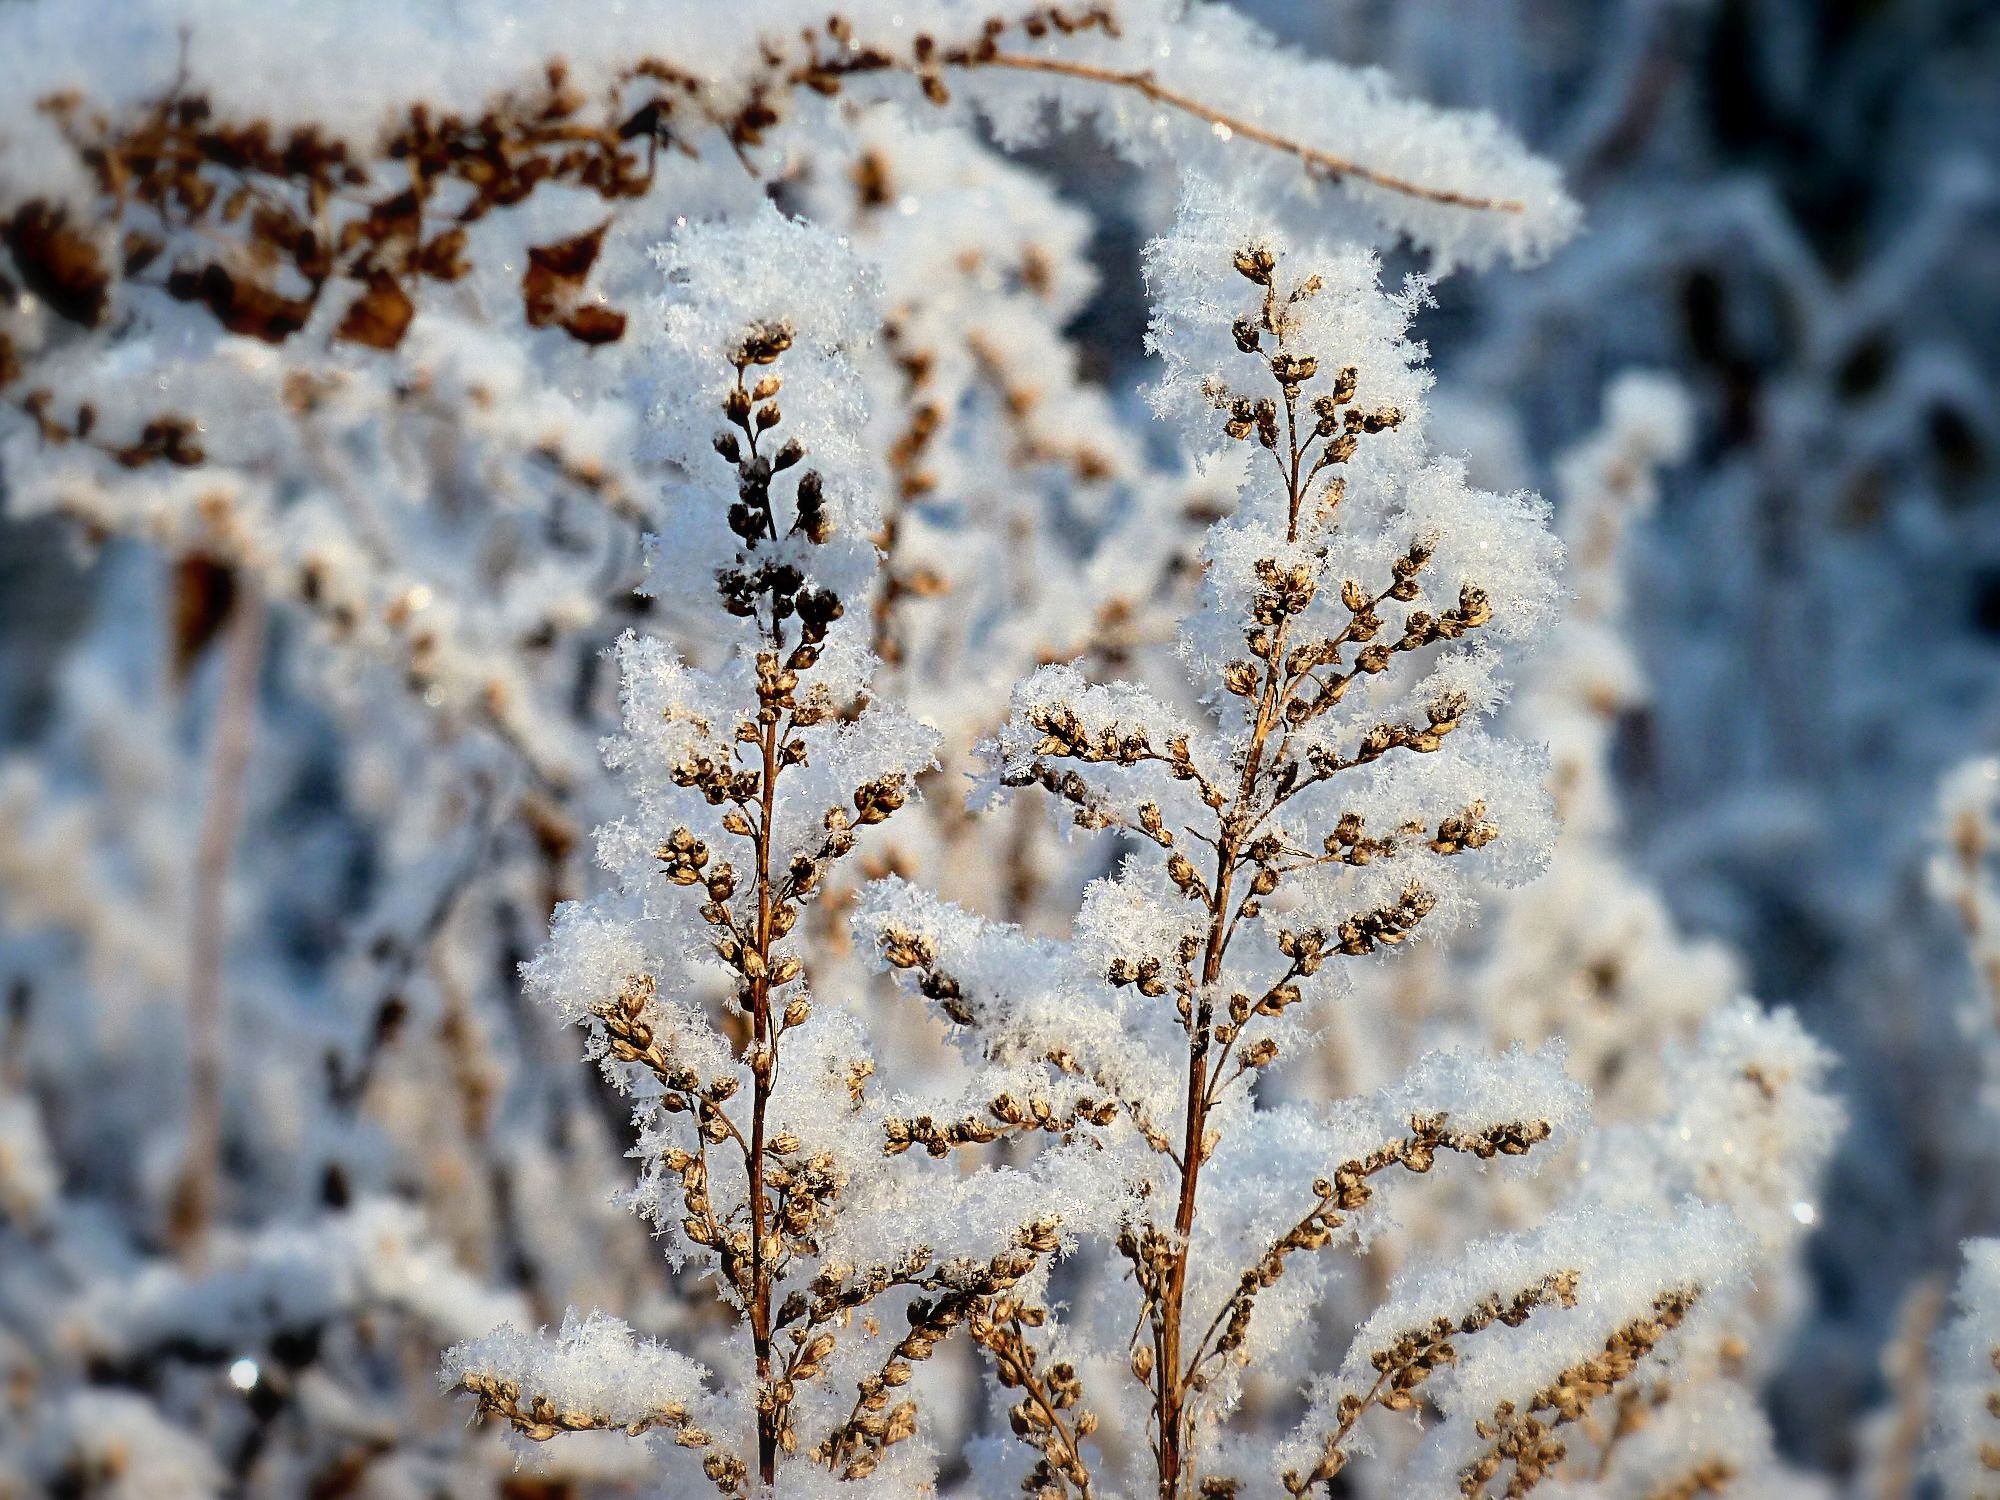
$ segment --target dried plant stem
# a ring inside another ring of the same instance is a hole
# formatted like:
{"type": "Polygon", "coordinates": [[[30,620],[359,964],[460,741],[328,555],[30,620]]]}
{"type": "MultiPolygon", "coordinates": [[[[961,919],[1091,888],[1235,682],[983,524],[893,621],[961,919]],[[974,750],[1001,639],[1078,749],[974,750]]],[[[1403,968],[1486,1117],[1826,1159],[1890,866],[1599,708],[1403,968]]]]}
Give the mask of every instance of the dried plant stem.
{"type": "Polygon", "coordinates": [[[1333,1480],[1345,1466],[1347,1459],[1346,1445],[1362,1415],[1382,1402],[1407,1367],[1388,1362],[1379,1372],[1376,1379],[1366,1391],[1344,1411],[1335,1428],[1325,1441],[1320,1467],[1314,1473],[1314,1480],[1328,1484],[1330,1493],[1333,1480]]]}
{"type": "MultiPolygon", "coordinates": [[[[1268,656],[1256,716],[1234,802],[1221,821],[1202,958],[1198,1007],[1191,1027],[1180,1188],[1175,1220],[1176,1244],[1162,1296],[1156,1394],[1160,1448],[1160,1495],[1171,1500],[1181,1493],[1189,1373],[1182,1368],[1182,1326],[1199,1176],[1204,1157],[1208,1110],[1214,1099],[1208,1085],[1208,1056],[1214,1021],[1214,994],[1234,924],[1231,919],[1232,890],[1240,861],[1240,844],[1255,818],[1252,810],[1267,742],[1278,724],[1284,695],[1286,620],[1277,625],[1275,646],[1268,656]]],[[[1300,499],[1295,451],[1288,502],[1295,536],[1300,499]]]]}
{"type": "Polygon", "coordinates": [[[173,1197],[171,1234],[186,1262],[197,1263],[218,1196],[223,1120],[223,977],[228,877],[242,815],[243,785],[253,743],[266,622],[265,602],[254,583],[240,575],[225,644],[224,673],[216,706],[209,782],[196,851],[191,922],[188,1004],[190,1090],[187,1156],[173,1197]]]}
{"type": "MultiPolygon", "coordinates": [[[[1171,1228],[1150,1227],[1121,1241],[1142,1291],[1152,1344],[1135,1352],[1132,1368],[1152,1397],[1160,1500],[1183,1500],[1199,1487],[1189,1459],[1191,1402],[1210,1382],[1203,1364],[1220,1329],[1226,1350],[1240,1348],[1255,1290],[1282,1275],[1285,1252],[1324,1243],[1319,1209],[1254,1267],[1190,1350],[1184,1325],[1201,1169],[1216,1143],[1209,1119],[1226,1087],[1277,1058],[1279,1046],[1268,1034],[1238,1049],[1253,1016],[1277,1014],[1302,998],[1299,986],[1333,953],[1357,955],[1402,942],[1430,913],[1435,897],[1412,880],[1394,901],[1341,921],[1335,931],[1281,932],[1278,947],[1290,965],[1259,999],[1231,993],[1218,1014],[1226,956],[1237,930],[1290,873],[1314,864],[1362,864],[1394,856],[1402,839],[1418,840],[1444,856],[1479,847],[1498,835],[1479,802],[1428,825],[1411,822],[1384,837],[1368,835],[1360,814],[1343,814],[1323,842],[1324,857],[1299,849],[1266,825],[1298,794],[1395,749],[1428,754],[1460,725],[1465,699],[1442,695],[1426,706],[1428,725],[1377,723],[1346,758],[1320,746],[1302,763],[1294,750],[1299,729],[1334,706],[1358,676],[1387,670],[1393,657],[1477,630],[1492,617],[1483,590],[1462,584],[1458,605],[1438,615],[1411,611],[1398,638],[1378,640],[1384,600],[1415,601],[1431,547],[1419,537],[1392,564],[1393,582],[1375,593],[1350,578],[1339,587],[1349,624],[1321,638],[1294,641],[1318,584],[1312,565],[1262,560],[1244,643],[1251,657],[1225,666],[1221,686],[1244,702],[1244,737],[1232,756],[1233,788],[1196,770],[1182,741],[1162,754],[1139,735],[1091,737],[1074,715],[1046,711],[1032,721],[1044,737],[1036,754],[1132,764],[1164,759],[1176,780],[1191,782],[1214,817],[1213,830],[1185,830],[1215,852],[1205,876],[1175,844],[1155,805],[1140,814],[1138,832],[1170,851],[1166,875],[1201,915],[1179,950],[1171,983],[1188,1043],[1180,1152],[1158,1145],[1180,1171],[1171,1228]]],[[[1235,268],[1262,291],[1260,311],[1231,328],[1239,350],[1260,355],[1282,399],[1252,398],[1212,381],[1203,387],[1232,439],[1255,442],[1271,457],[1284,499],[1286,543],[1297,544],[1309,524],[1328,524],[1344,493],[1344,480],[1322,472],[1345,463],[1365,436],[1400,424],[1399,409],[1353,407],[1358,372],[1342,367],[1301,413],[1305,385],[1319,373],[1319,357],[1286,346],[1298,306],[1322,289],[1316,275],[1281,293],[1271,252],[1254,244],[1236,253],[1235,268]]],[[[1439,1119],[1410,1122],[1415,1135],[1358,1173],[1353,1182],[1396,1161],[1425,1172],[1436,1149],[1519,1152],[1548,1133],[1525,1121],[1491,1139],[1455,1136],[1439,1119]]],[[[1078,777],[1055,774],[1039,758],[1015,774],[1016,784],[1039,783],[1074,803],[1083,826],[1122,825],[1078,777]]],[[[1137,965],[1120,960],[1107,977],[1158,996],[1168,992],[1164,958],[1137,965]]]]}
{"type": "Polygon", "coordinates": [[[1412,1410],[1418,1403],[1418,1390],[1436,1369],[1456,1362],[1455,1338],[1478,1335],[1497,1322],[1518,1328],[1538,1309],[1553,1304],[1573,1306],[1580,1274],[1572,1270],[1551,1275],[1508,1296],[1491,1295],[1458,1318],[1446,1316],[1410,1329],[1370,1356],[1378,1376],[1364,1392],[1343,1396],[1337,1408],[1337,1424],[1322,1441],[1320,1458],[1309,1472],[1289,1471],[1282,1478],[1287,1493],[1299,1497],[1324,1484],[1331,1492],[1349,1457],[1346,1446],[1363,1414],[1370,1409],[1412,1410]]]}
{"type": "MultiPolygon", "coordinates": [[[[388,139],[376,143],[369,165],[396,164],[397,192],[377,201],[354,187],[359,163],[344,144],[309,129],[280,137],[261,121],[217,117],[204,95],[178,88],[115,122],[73,91],[55,93],[40,106],[94,177],[104,224],[122,223],[135,204],[190,204],[186,221],[159,214],[155,234],[132,224],[125,235],[131,274],[115,275],[86,227],[45,198],[4,204],[13,256],[53,289],[56,313],[91,328],[105,319],[118,280],[158,286],[174,299],[204,307],[229,331],[279,345],[303,332],[330,286],[362,287],[332,337],[364,348],[395,349],[412,323],[423,283],[460,281],[472,268],[465,224],[496,207],[519,204],[548,183],[578,188],[615,207],[650,193],[663,150],[687,152],[703,129],[720,128],[746,169],[759,172],[749,153],[782,118],[782,96],[802,89],[832,96],[853,76],[899,72],[917,76],[928,99],[946,102],[942,71],[1003,68],[1127,91],[1285,155],[1329,181],[1352,179],[1409,198],[1477,212],[1523,214],[1526,204],[1418,183],[1290,138],[1157,81],[1151,72],[1000,49],[993,28],[963,46],[924,36],[914,59],[867,45],[836,15],[800,65],[785,67],[777,53],[742,103],[706,98],[699,76],[659,57],[640,57],[615,73],[600,115],[561,58],[549,58],[540,78],[468,115],[413,106],[388,139]],[[136,273],[164,250],[168,231],[196,227],[228,246],[227,219],[243,220],[256,257],[222,255],[205,267],[182,265],[146,280],[136,273]],[[470,193],[474,206],[451,216],[439,206],[443,185],[470,193]],[[265,260],[296,275],[281,279],[250,269],[265,260]]],[[[534,248],[521,288],[529,326],[560,328],[587,346],[617,341],[627,333],[626,313],[577,296],[602,246],[606,223],[580,236],[534,248]]],[[[48,442],[86,442],[129,464],[197,465],[206,461],[192,421],[164,412],[145,423],[136,442],[99,437],[90,406],[59,416],[51,389],[41,386],[11,398],[48,442]]],[[[1044,15],[1027,29],[1117,32],[1108,12],[1044,15]]],[[[17,384],[32,363],[0,339],[0,388],[17,384]]]]}
{"type": "Polygon", "coordinates": [[[1067,59],[1000,52],[972,58],[966,66],[991,66],[1072,78],[1137,92],[1150,100],[1185,113],[1241,137],[1291,156],[1333,180],[1351,177],[1392,192],[1440,204],[1488,212],[1523,213],[1524,205],[1516,200],[1497,199],[1427,186],[1387,173],[1288,138],[1158,83],[1149,72],[1109,68],[1067,59]]]}
{"type": "MultiPolygon", "coordinates": [[[[759,706],[757,752],[760,758],[757,811],[753,832],[757,910],[753,942],[756,961],[748,967],[751,1017],[752,1129],[746,1152],[751,1227],[749,1316],[759,1385],[758,1416],[759,1474],[766,1487],[774,1483],[781,1425],[776,1403],[767,1398],[771,1388],[772,1290],[774,1270],[767,1240],[768,1204],[765,1185],[767,1112],[776,1074],[777,1038],[771,1015],[771,983],[775,904],[771,865],[777,777],[781,771],[783,742],[789,738],[789,726],[781,727],[776,700],[768,698],[759,706]]],[[[773,606],[768,637],[774,661],[785,649],[782,618],[773,606]]],[[[746,423],[743,433],[753,460],[758,454],[758,431],[746,423]]],[[[744,379],[745,364],[738,363],[736,386],[748,407],[750,395],[744,379]]],[[[771,680],[769,674],[760,674],[760,698],[771,680]]],[[[777,527],[767,518],[773,541],[777,527]]]]}
{"type": "Polygon", "coordinates": [[[1236,800],[1218,841],[1207,934],[1204,944],[1199,1007],[1191,1029],[1181,1183],[1175,1218],[1176,1245],[1162,1297],[1156,1398],[1160,1431],[1160,1494],[1168,1500],[1178,1495],[1184,1454],[1187,1384],[1182,1371],[1181,1331],[1200,1168],[1203,1160],[1208,1104],[1208,1055],[1213,1023],[1213,989],[1218,981],[1230,931],[1229,908],[1239,857],[1237,846],[1257,780],[1265,746],[1276,719],[1278,662],[1282,662],[1283,625],[1279,628],[1280,647],[1273,652],[1236,800]]]}
{"type": "Polygon", "coordinates": [[[1934,1336],[1947,1307],[1947,1291],[1941,1280],[1934,1276],[1921,1280],[1906,1298],[1891,1345],[1882,1362],[1892,1390],[1894,1417],[1868,1487],[1869,1494],[1888,1500],[1916,1493],[1933,1398],[1929,1353],[1934,1336]]]}
{"type": "MultiPolygon", "coordinates": [[[[765,1141],[767,1108],[775,1075],[776,1043],[771,1023],[769,981],[773,910],[770,868],[771,834],[778,766],[778,725],[774,720],[761,726],[762,771],[760,813],[755,838],[758,915],[755,946],[761,962],[751,983],[754,1040],[752,1133],[748,1152],[749,1194],[752,1218],[752,1305],[749,1309],[760,1388],[768,1388],[771,1374],[771,1267],[766,1252],[765,1141]]],[[[758,1428],[760,1477],[766,1486],[774,1482],[779,1433],[774,1411],[760,1402],[758,1428]]],[[[774,616],[772,631],[773,651],[782,650],[781,630],[774,616]]]]}
{"type": "MultiPolygon", "coordinates": [[[[1214,1023],[1214,993],[1236,924],[1230,908],[1244,844],[1259,820],[1255,804],[1261,792],[1261,773],[1270,736],[1280,727],[1286,702],[1295,685],[1286,674],[1288,616],[1277,621],[1272,647],[1266,655],[1255,715],[1234,800],[1220,819],[1195,1013],[1191,1024],[1180,1185],[1175,1221],[1175,1244],[1159,1308],[1155,1398],[1159,1422],[1160,1494],[1167,1500],[1180,1495],[1185,1454],[1186,1401],[1200,1350],[1183,1370],[1182,1324],[1200,1169],[1205,1155],[1208,1112],[1216,1097],[1209,1085],[1209,1053],[1214,1023]]],[[[1279,460],[1286,483],[1289,540],[1296,540],[1303,500],[1317,470],[1304,474],[1302,462],[1311,441],[1302,449],[1294,413],[1296,391],[1286,391],[1288,461],[1279,460]]],[[[1274,298],[1267,286],[1267,310],[1274,298]]]]}
{"type": "Polygon", "coordinates": [[[1023,1400],[1009,1413],[1017,1432],[1032,1434],[1043,1455],[1038,1471],[1022,1487],[1023,1491],[1048,1496],[1052,1490],[1084,1500],[1092,1500],[1096,1490],[1083,1456],[1082,1440],[1096,1430],[1095,1415],[1076,1406],[1082,1393],[1073,1368],[1065,1363],[1040,1374],[1028,1330],[1042,1323],[1046,1312],[1008,1300],[989,1317],[975,1317],[971,1326],[973,1339],[993,1355],[1002,1386],[1023,1390],[1023,1400]]]}

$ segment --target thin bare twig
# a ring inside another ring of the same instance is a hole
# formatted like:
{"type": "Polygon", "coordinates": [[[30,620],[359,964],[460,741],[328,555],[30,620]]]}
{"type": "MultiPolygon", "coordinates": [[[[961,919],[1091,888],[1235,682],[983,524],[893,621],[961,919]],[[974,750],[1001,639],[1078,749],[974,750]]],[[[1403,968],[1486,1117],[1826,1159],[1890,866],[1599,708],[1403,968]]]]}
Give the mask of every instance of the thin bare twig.
{"type": "Polygon", "coordinates": [[[1526,206],[1518,200],[1497,199],[1432,187],[1401,178],[1280,135],[1157,82],[1149,72],[1113,69],[1066,59],[998,52],[989,56],[972,58],[966,66],[988,66],[1067,77],[1134,91],[1155,102],[1183,112],[1249,140],[1291,156],[1333,180],[1351,177],[1390,191],[1436,203],[1482,211],[1521,214],[1526,206]]]}
{"type": "Polygon", "coordinates": [[[232,856],[241,822],[244,784],[255,729],[258,684],[266,626],[266,605],[254,582],[240,574],[225,645],[224,673],[216,708],[209,782],[197,845],[191,925],[188,1004],[190,1063],[189,1135],[187,1153],[173,1201],[171,1233],[185,1261],[198,1264],[218,1194],[223,1122],[223,977],[227,891],[232,856]]]}

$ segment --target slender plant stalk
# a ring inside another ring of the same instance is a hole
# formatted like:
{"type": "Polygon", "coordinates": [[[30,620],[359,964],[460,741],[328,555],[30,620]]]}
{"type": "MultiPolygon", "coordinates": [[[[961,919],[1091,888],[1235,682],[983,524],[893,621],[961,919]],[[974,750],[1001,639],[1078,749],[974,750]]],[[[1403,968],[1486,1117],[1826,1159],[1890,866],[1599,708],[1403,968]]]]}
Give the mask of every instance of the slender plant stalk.
{"type": "MultiPolygon", "coordinates": [[[[753,837],[758,914],[753,942],[758,961],[751,968],[749,985],[752,1015],[752,1129],[747,1155],[752,1240],[751,1257],[752,1298],[749,1312],[760,1392],[769,1389],[772,1369],[772,1266],[767,1255],[766,1117],[776,1071],[777,1038],[772,1025],[770,984],[774,905],[770,867],[776,782],[781,770],[781,742],[789,738],[789,727],[781,730],[775,707],[760,704],[757,748],[760,758],[759,799],[753,837]]],[[[760,1399],[758,1415],[759,1474],[765,1486],[775,1482],[779,1435],[775,1407],[760,1399]]],[[[782,620],[773,606],[768,637],[774,659],[784,650],[782,620]]],[[[751,459],[759,457],[757,427],[746,423],[743,429],[751,459]]],[[[736,382],[747,406],[750,394],[744,383],[744,366],[739,363],[736,382]]],[[[771,540],[777,541],[776,524],[765,514],[771,540]]]]}
{"type": "Polygon", "coordinates": [[[172,1235],[185,1262],[197,1265],[217,1201],[221,1162],[224,1071],[223,1040],[224,1010],[223,977],[229,873],[242,818],[243,786],[254,740],[258,686],[266,629],[266,606],[253,581],[240,574],[225,641],[223,676],[215,715],[209,781],[196,850],[191,921],[188,1002],[190,1064],[189,1141],[173,1207],[172,1235]]]}
{"type": "Polygon", "coordinates": [[[1061,76],[1137,92],[1152,101],[1187,114],[1241,137],[1293,157],[1311,169],[1335,180],[1351,177],[1392,192],[1435,203],[1481,211],[1521,214],[1525,206],[1517,200],[1498,199],[1433,187],[1390,174],[1285,137],[1188,95],[1159,84],[1148,71],[1114,69],[1061,58],[998,52],[974,59],[968,66],[989,66],[1061,76]]]}
{"type": "MultiPolygon", "coordinates": [[[[1234,928],[1229,908],[1244,841],[1258,820],[1253,810],[1268,742],[1293,687],[1285,671],[1288,616],[1277,624],[1274,645],[1264,660],[1264,678],[1239,784],[1233,802],[1221,821],[1200,974],[1199,998],[1190,1037],[1180,1189],[1175,1218],[1176,1244],[1163,1298],[1161,1337],[1156,1365],[1156,1396],[1160,1429],[1160,1494],[1169,1500],[1180,1493],[1186,1446],[1186,1402],[1192,1363],[1183,1369],[1182,1330],[1190,1248],[1209,1112],[1218,1094],[1211,1086],[1209,1056],[1214,1020],[1213,994],[1234,928]]],[[[1296,541],[1304,491],[1316,469],[1302,477],[1304,452],[1298,438],[1295,393],[1286,393],[1288,457],[1280,463],[1287,482],[1288,541],[1296,541]]],[[[1221,1078],[1221,1058],[1213,1073],[1221,1078]]]]}

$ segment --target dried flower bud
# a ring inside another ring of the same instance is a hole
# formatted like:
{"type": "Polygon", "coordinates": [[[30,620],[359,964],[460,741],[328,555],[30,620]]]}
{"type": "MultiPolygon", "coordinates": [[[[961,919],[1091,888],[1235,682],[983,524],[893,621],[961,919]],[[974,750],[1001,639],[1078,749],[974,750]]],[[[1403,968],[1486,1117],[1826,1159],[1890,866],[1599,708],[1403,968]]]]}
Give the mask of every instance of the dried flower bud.
{"type": "Polygon", "coordinates": [[[1239,696],[1248,697],[1257,692],[1260,674],[1254,663],[1240,661],[1229,664],[1223,671],[1223,682],[1228,691],[1239,696]]]}
{"type": "Polygon", "coordinates": [[[1275,258],[1269,250],[1260,246],[1251,246],[1237,252],[1234,258],[1234,266],[1243,277],[1259,285],[1269,286],[1275,265],[1275,258]]]}

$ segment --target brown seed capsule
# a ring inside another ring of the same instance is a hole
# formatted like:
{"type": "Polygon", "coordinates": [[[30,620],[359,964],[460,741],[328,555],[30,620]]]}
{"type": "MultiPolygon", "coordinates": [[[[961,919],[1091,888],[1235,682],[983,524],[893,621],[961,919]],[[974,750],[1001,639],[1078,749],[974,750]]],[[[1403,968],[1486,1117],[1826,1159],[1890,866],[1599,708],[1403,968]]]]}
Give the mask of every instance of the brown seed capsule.
{"type": "Polygon", "coordinates": [[[1238,251],[1234,258],[1235,268],[1247,279],[1258,285],[1269,286],[1276,259],[1269,250],[1259,245],[1238,251]]]}

